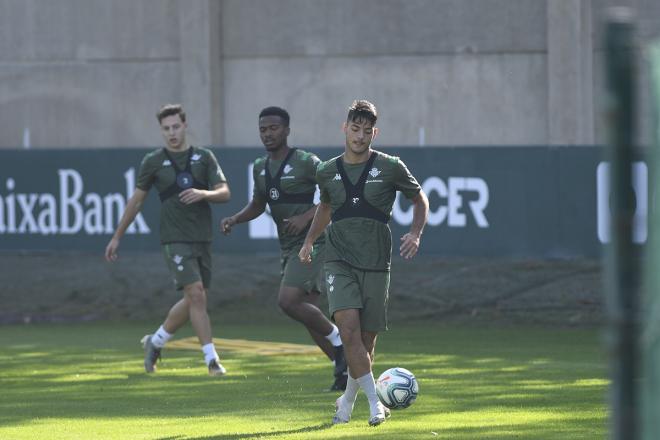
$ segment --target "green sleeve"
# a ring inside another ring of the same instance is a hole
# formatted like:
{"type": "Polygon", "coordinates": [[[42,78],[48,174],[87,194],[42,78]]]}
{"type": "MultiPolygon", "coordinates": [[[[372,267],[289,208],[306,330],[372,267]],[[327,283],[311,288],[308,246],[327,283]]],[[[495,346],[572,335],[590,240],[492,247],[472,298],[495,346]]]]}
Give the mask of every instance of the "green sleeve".
{"type": "Polygon", "coordinates": [[[226,183],[227,181],[225,176],[214,154],[210,151],[208,151],[207,168],[207,176],[209,188],[213,188],[215,186],[220,183],[226,183]]]}
{"type": "Polygon", "coordinates": [[[155,174],[157,170],[153,165],[153,161],[149,160],[152,155],[148,154],[143,159],[140,166],[136,186],[137,188],[144,191],[149,191],[153,184],[155,180],[155,174]]]}
{"type": "Polygon", "coordinates": [[[420,185],[415,178],[410,172],[404,163],[399,158],[396,163],[395,180],[394,185],[397,191],[402,192],[406,198],[411,199],[417,195],[421,189],[420,185]]]}
{"type": "Polygon", "coordinates": [[[261,164],[265,164],[263,160],[258,159],[254,162],[252,170],[253,186],[253,191],[252,198],[257,201],[266,202],[268,201],[265,193],[260,190],[258,182],[260,173],[262,169],[261,164]]]}
{"type": "Polygon", "coordinates": [[[306,165],[308,169],[306,173],[307,176],[310,176],[309,181],[315,184],[317,183],[316,178],[316,173],[318,166],[321,162],[319,158],[315,155],[310,153],[309,158],[306,162],[306,165]]]}
{"type": "Polygon", "coordinates": [[[323,177],[323,163],[319,163],[316,169],[315,177],[317,185],[318,185],[320,193],[320,201],[323,203],[330,204],[330,195],[327,189],[326,185],[326,181],[323,177]]]}

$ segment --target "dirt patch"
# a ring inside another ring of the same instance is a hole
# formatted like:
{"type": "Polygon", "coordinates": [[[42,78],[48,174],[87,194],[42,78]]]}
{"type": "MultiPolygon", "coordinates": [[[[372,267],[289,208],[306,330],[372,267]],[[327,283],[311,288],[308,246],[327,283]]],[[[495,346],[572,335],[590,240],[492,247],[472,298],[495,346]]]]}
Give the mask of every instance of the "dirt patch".
{"type": "MultiPolygon", "coordinates": [[[[601,262],[592,260],[535,260],[444,258],[426,256],[409,262],[395,257],[392,273],[390,309],[390,321],[409,320],[431,320],[516,323],[569,326],[595,326],[603,323],[601,272],[601,262]]],[[[113,319],[140,320],[164,316],[169,308],[181,295],[175,291],[161,254],[123,254],[115,264],[107,264],[100,254],[60,253],[31,253],[18,255],[0,255],[0,299],[3,305],[0,315],[0,323],[113,319]]],[[[279,282],[279,257],[275,255],[251,256],[232,256],[214,255],[214,282],[209,297],[209,308],[212,313],[219,313],[238,320],[255,315],[265,319],[280,314],[276,305],[276,294],[279,282]]]]}

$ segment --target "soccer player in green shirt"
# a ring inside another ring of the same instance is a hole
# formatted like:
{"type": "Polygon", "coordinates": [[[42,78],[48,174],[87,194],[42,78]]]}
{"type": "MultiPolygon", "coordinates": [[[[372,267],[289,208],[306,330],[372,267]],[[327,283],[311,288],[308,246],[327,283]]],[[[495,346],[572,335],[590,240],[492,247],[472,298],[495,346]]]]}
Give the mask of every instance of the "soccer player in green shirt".
{"type": "MultiPolygon", "coordinates": [[[[316,208],[313,200],[316,187],[315,172],[320,160],[314,154],[288,146],[288,136],[290,132],[290,117],[287,111],[278,107],[266,107],[259,115],[260,138],[268,153],[255,161],[253,169],[254,190],[251,201],[239,212],[221,221],[221,230],[228,235],[235,224],[248,222],[260,216],[268,205],[277,228],[281,251],[281,280],[277,303],[287,315],[304,325],[316,343],[335,364],[333,390],[345,390],[347,378],[346,365],[341,339],[337,328],[318,307],[318,296],[324,289],[322,262],[320,258],[311,265],[302,264],[297,256],[308,229],[316,208]]],[[[322,237],[315,241],[315,252],[322,253],[324,241],[322,237]]]]}
{"type": "Polygon", "coordinates": [[[105,250],[105,258],[111,262],[116,260],[120,241],[140,210],[152,185],[158,192],[161,200],[160,223],[160,239],[164,257],[177,289],[183,291],[183,298],[171,308],[164,322],[153,334],[147,335],[142,340],[145,350],[144,368],[147,373],[156,371],[156,363],[165,344],[180,327],[190,320],[200,342],[209,374],[213,376],[225,374],[226,370],[221,364],[212,340],[211,326],[206,306],[208,289],[211,279],[212,214],[209,203],[224,203],[230,199],[230,190],[224,175],[213,153],[207,149],[190,146],[186,139],[186,114],[180,105],[165,105],[158,111],[157,117],[166,146],[147,154],[142,161],[135,191],[129,200],[115,232],[105,250]]]}
{"type": "Polygon", "coordinates": [[[401,238],[400,255],[408,260],[417,253],[423,228],[428,214],[428,199],[401,159],[371,149],[371,144],[378,131],[376,127],[377,113],[375,106],[367,100],[355,100],[349,109],[347,120],[344,125],[345,139],[345,150],[343,154],[318,165],[316,177],[321,193],[321,200],[299,255],[300,261],[311,263],[316,257],[314,253],[315,241],[325,229],[326,241],[324,270],[329,307],[344,343],[349,375],[346,390],[337,400],[333,423],[346,423],[350,420],[357,393],[361,387],[367,396],[370,407],[370,426],[380,425],[389,415],[389,410],[378,401],[372,369],[377,333],[387,329],[387,310],[392,239],[388,223],[397,191],[401,191],[413,203],[413,219],[410,231],[401,238]]]}

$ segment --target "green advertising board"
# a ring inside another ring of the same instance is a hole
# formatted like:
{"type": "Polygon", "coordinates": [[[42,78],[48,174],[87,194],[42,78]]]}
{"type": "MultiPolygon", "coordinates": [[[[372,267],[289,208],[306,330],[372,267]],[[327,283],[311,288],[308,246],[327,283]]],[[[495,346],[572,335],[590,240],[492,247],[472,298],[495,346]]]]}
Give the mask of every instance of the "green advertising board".
{"type": "MultiPolygon", "coordinates": [[[[609,201],[606,180],[608,165],[602,162],[600,147],[501,147],[426,147],[384,148],[384,152],[400,156],[420,182],[430,201],[429,221],[423,237],[420,253],[453,256],[574,257],[599,255],[601,244],[609,239],[606,213],[609,201]]],[[[45,150],[0,150],[0,249],[5,252],[37,250],[76,250],[102,252],[115,227],[134,186],[141,159],[149,149],[49,149],[45,150]]],[[[230,203],[213,206],[216,225],[220,218],[237,211],[247,203],[251,192],[250,169],[252,161],[263,154],[263,148],[213,148],[233,190],[230,203]]],[[[217,232],[214,244],[215,252],[265,253],[278,252],[274,226],[266,214],[249,225],[239,225],[228,238],[217,232]]],[[[140,214],[122,242],[122,250],[158,251],[158,197],[153,191],[140,214]]],[[[408,202],[398,196],[393,209],[391,226],[395,239],[406,232],[412,219],[412,211],[408,202]]],[[[645,164],[639,162],[638,178],[639,242],[645,241],[645,164]]],[[[324,161],[341,153],[340,148],[311,149],[324,161]]]]}

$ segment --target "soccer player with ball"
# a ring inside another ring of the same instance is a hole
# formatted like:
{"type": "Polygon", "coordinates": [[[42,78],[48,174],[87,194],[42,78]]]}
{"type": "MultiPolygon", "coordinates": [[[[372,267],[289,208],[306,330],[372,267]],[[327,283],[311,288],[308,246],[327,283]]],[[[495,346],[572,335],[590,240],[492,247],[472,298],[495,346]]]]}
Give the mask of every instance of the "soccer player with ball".
{"type": "Polygon", "coordinates": [[[372,368],[376,339],[379,332],[387,329],[387,312],[392,240],[388,224],[397,191],[401,191],[413,203],[413,219],[410,231],[401,238],[400,255],[409,260],[417,253],[423,228],[428,214],[428,200],[417,181],[399,158],[373,150],[371,144],[378,131],[376,127],[377,113],[375,106],[367,100],[355,100],[349,108],[347,120],[344,124],[345,150],[343,154],[319,165],[315,176],[321,192],[321,200],[299,255],[301,261],[310,263],[314,257],[313,248],[315,240],[326,230],[326,242],[324,272],[330,311],[339,329],[345,352],[349,375],[345,392],[336,400],[336,412],[333,419],[334,424],[349,422],[358,391],[361,387],[368,398],[370,409],[369,425],[376,426],[385,421],[390,412],[378,399],[372,368]]]}

